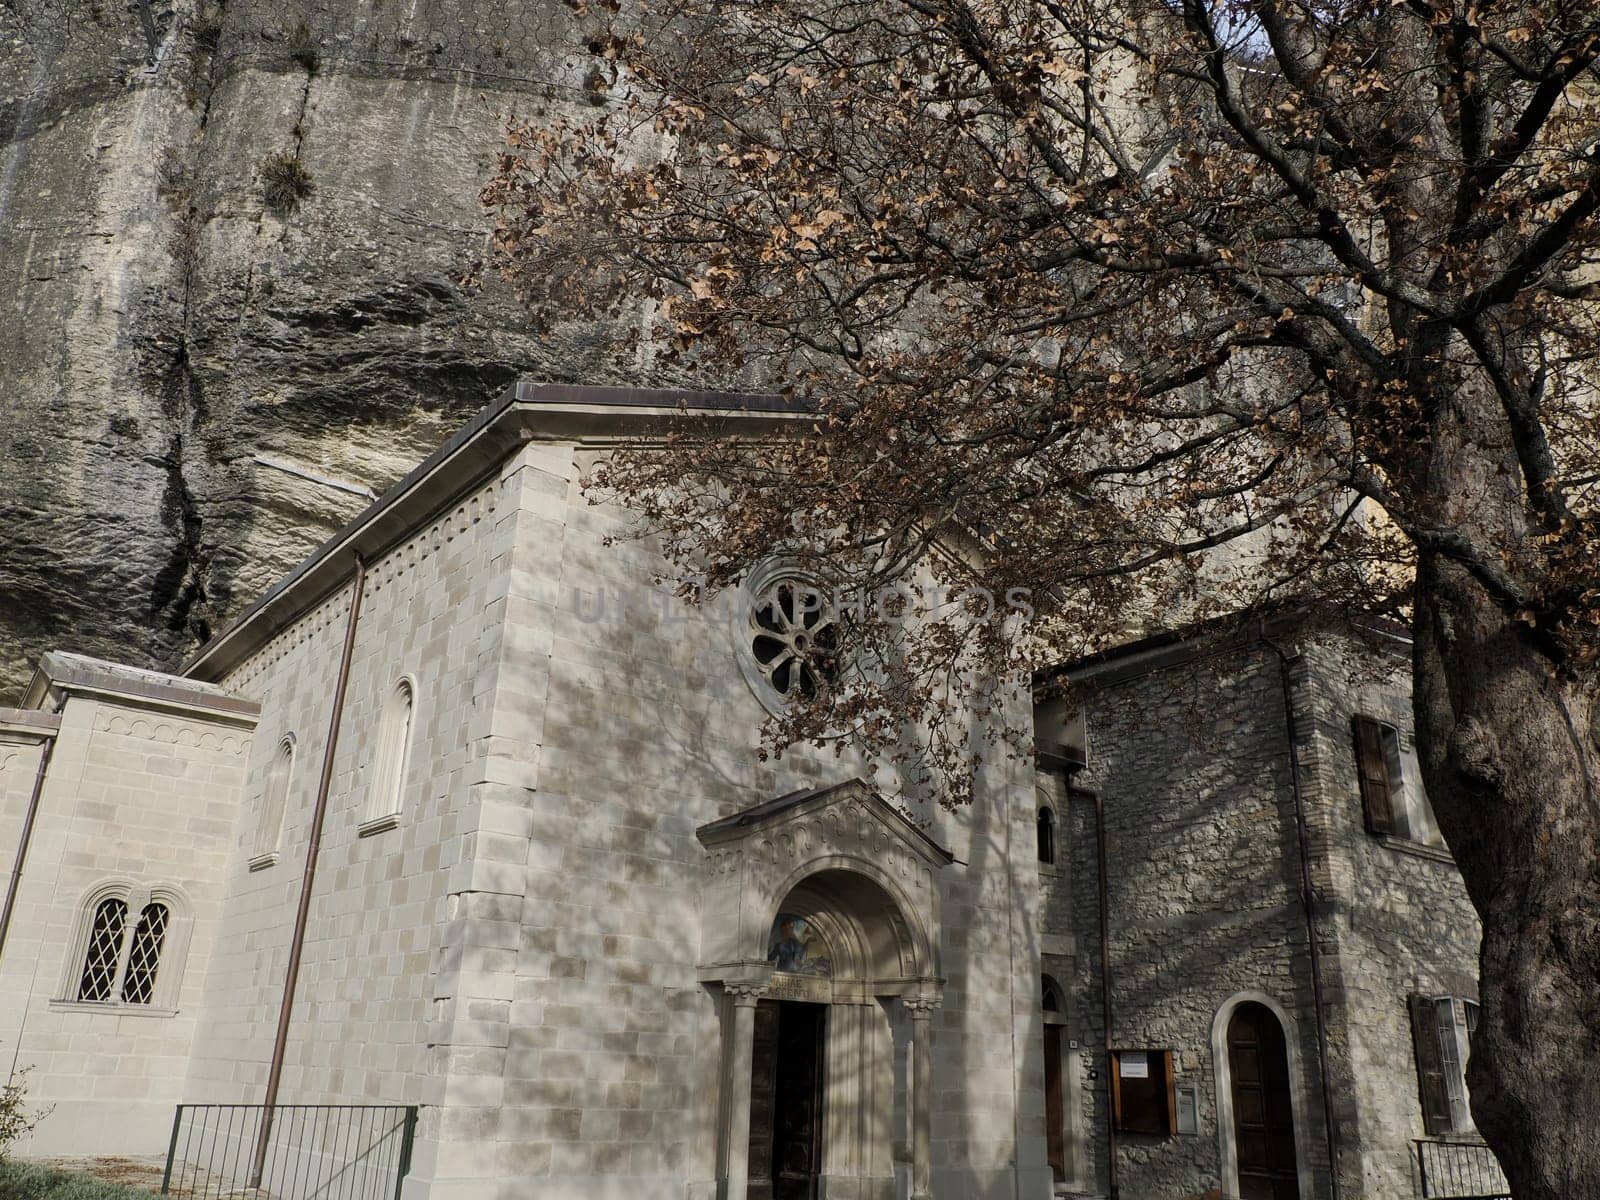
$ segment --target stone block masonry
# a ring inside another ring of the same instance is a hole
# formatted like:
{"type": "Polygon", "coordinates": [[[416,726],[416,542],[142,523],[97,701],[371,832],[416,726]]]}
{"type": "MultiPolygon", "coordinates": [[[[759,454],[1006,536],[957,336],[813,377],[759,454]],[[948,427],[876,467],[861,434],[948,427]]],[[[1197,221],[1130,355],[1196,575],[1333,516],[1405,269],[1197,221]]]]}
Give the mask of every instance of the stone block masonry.
{"type": "MultiPolygon", "coordinates": [[[[163,1138],[183,1089],[203,986],[215,949],[225,870],[255,723],[254,706],[223,702],[216,691],[153,672],[112,672],[91,660],[50,654],[34,680],[42,704],[59,712],[60,724],[0,971],[0,1046],[7,1065],[31,1069],[29,1100],[54,1109],[24,1147],[31,1154],[79,1153],[89,1130],[100,1153],[146,1153],[163,1138]],[[80,998],[94,911],[103,898],[117,898],[128,905],[127,931],[109,945],[109,964],[119,985],[129,971],[130,936],[147,903],[158,902],[168,911],[151,996],[133,1003],[120,986],[95,1003],[80,998]]],[[[19,829],[15,766],[38,753],[16,754],[0,735],[0,759],[17,754],[0,776],[7,834],[19,829]]]]}

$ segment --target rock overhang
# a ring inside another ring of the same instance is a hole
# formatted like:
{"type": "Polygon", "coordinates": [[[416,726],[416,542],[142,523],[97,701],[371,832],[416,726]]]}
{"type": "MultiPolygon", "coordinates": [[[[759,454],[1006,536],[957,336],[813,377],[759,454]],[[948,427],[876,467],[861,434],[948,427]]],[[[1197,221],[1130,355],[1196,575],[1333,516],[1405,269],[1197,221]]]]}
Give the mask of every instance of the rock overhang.
{"type": "Polygon", "coordinates": [[[418,465],[260,597],[223,631],[200,648],[184,666],[183,675],[197,681],[216,681],[347,581],[355,558],[370,560],[379,556],[498,469],[526,442],[545,441],[602,449],[647,444],[679,431],[722,435],[732,430],[751,437],[775,436],[811,419],[810,409],[798,401],[778,394],[556,384],[522,380],[513,384],[418,465]]]}

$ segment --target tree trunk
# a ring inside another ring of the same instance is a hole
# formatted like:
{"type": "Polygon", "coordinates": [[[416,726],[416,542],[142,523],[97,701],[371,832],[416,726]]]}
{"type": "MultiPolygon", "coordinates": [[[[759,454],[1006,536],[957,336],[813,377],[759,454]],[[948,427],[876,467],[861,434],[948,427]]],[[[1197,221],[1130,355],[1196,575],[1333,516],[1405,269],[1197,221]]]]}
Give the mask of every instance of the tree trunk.
{"type": "Polygon", "coordinates": [[[1415,610],[1414,703],[1418,747],[1430,800],[1484,927],[1480,961],[1481,1009],[1468,1074],[1474,1120],[1504,1166],[1517,1200],[1600,1200],[1600,822],[1596,793],[1594,692],[1557,677],[1533,630],[1515,621],[1460,565],[1425,553],[1419,565],[1415,610]]]}

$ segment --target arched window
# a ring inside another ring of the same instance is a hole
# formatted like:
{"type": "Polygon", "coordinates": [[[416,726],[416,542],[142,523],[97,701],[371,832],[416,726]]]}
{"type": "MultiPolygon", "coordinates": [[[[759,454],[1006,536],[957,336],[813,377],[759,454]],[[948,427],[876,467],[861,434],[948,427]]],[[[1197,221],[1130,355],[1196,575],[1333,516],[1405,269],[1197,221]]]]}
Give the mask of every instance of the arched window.
{"type": "Polygon", "coordinates": [[[121,989],[122,1001],[132,1004],[149,1004],[154,994],[160,960],[170,918],[170,911],[166,905],[153,901],[143,907],[139,921],[130,940],[121,989]]]}
{"type": "Polygon", "coordinates": [[[278,859],[279,841],[293,773],[295,753],[295,740],[293,734],[287,734],[280,742],[269,769],[256,831],[255,852],[248,863],[250,870],[258,870],[273,865],[278,859]]]}
{"type": "Polygon", "coordinates": [[[1042,1010],[1046,1015],[1046,1019],[1059,1018],[1061,1022],[1065,1022],[1066,1006],[1061,989],[1054,979],[1046,975],[1041,977],[1042,985],[1042,1010]]]}
{"type": "Polygon", "coordinates": [[[1039,862],[1043,864],[1054,864],[1056,860],[1055,829],[1055,819],[1052,810],[1042,806],[1037,813],[1037,853],[1039,862]]]}
{"type": "Polygon", "coordinates": [[[115,993],[115,985],[119,973],[128,906],[125,900],[119,897],[111,897],[101,901],[95,908],[89,942],[76,998],[81,1001],[100,1002],[110,1000],[115,993]]]}
{"type": "Polygon", "coordinates": [[[358,829],[360,835],[365,836],[395,827],[400,818],[414,714],[414,689],[410,679],[401,679],[391,693],[381,717],[365,816],[358,829]]]}
{"type": "Polygon", "coordinates": [[[66,1001],[100,1005],[172,1008],[175,1004],[185,938],[175,913],[176,893],[167,887],[146,888],[127,883],[111,883],[95,889],[85,904],[78,938],[69,965],[71,973],[63,991],[66,1001]]]}

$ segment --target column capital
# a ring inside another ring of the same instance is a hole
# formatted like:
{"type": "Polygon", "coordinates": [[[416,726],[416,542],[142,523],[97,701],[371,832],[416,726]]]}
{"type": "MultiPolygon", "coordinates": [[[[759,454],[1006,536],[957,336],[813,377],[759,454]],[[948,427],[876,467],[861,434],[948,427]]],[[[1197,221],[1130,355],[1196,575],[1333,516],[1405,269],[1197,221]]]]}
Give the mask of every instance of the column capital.
{"type": "Polygon", "coordinates": [[[764,996],[768,981],[764,980],[737,980],[735,981],[724,981],[723,986],[725,992],[732,998],[735,1006],[752,1007],[764,996]]]}

